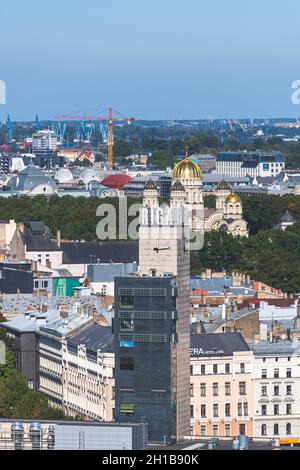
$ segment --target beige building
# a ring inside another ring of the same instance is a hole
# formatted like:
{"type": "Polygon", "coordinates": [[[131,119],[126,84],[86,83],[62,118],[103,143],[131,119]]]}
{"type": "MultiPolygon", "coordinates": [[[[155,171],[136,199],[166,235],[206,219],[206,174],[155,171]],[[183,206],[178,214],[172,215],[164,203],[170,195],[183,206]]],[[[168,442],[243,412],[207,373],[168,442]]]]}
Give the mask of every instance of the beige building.
{"type": "Polygon", "coordinates": [[[63,381],[63,408],[66,414],[73,416],[80,416],[89,420],[112,421],[114,417],[114,371],[115,359],[113,349],[113,337],[111,331],[111,327],[106,327],[93,323],[84,328],[71,337],[63,341],[63,358],[64,362],[63,381]]]}
{"type": "Polygon", "coordinates": [[[199,437],[209,437],[213,436],[224,437],[232,437],[243,433],[249,437],[253,436],[253,382],[252,378],[253,364],[253,354],[249,347],[239,333],[218,333],[208,334],[191,333],[191,359],[190,363],[191,381],[191,435],[199,437]]]}

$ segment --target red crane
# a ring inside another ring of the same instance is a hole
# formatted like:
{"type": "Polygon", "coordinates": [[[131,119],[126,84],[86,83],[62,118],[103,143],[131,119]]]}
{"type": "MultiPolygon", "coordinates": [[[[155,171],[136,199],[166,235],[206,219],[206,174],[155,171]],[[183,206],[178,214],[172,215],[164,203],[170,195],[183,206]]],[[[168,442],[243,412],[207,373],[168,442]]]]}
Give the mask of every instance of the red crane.
{"type": "Polygon", "coordinates": [[[131,117],[130,118],[122,117],[113,117],[113,109],[108,107],[108,116],[88,116],[85,111],[84,116],[56,116],[53,118],[62,121],[104,121],[108,122],[108,167],[110,170],[113,169],[113,122],[127,122],[128,124],[133,123],[135,119],[131,117]]]}

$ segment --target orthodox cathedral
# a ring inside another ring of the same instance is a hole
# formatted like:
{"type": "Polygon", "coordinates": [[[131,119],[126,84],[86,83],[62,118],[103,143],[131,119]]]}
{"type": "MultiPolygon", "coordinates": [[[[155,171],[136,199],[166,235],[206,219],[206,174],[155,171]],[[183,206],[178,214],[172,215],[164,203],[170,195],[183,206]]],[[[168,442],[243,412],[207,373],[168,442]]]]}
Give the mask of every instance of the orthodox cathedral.
{"type": "MultiPolygon", "coordinates": [[[[187,155],[185,159],[177,163],[172,173],[172,183],[170,201],[170,206],[176,207],[180,207],[192,205],[194,211],[203,214],[204,222],[204,231],[207,232],[214,230],[222,230],[233,236],[239,236],[248,237],[247,223],[243,218],[242,201],[238,194],[234,192],[228,183],[224,180],[220,182],[214,194],[216,198],[216,209],[204,208],[203,179],[202,173],[198,165],[189,159],[187,155]]],[[[150,180],[145,184],[144,193],[144,206],[151,207],[158,206],[159,191],[154,182],[150,180]]],[[[197,229],[197,218],[193,217],[190,223],[192,230],[197,229]]]]}

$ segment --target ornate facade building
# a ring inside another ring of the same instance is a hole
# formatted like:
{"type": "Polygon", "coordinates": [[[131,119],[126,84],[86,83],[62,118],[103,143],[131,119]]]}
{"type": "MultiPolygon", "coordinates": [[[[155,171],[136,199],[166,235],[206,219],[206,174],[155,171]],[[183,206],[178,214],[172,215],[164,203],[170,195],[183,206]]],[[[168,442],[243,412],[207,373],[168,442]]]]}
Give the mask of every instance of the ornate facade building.
{"type": "MultiPolygon", "coordinates": [[[[239,236],[248,237],[247,223],[243,218],[243,211],[241,199],[237,193],[233,192],[228,183],[223,180],[219,184],[215,193],[216,199],[216,208],[205,208],[204,203],[203,180],[202,172],[197,164],[189,159],[187,154],[186,158],[178,163],[173,170],[170,205],[174,207],[188,207],[193,205],[193,212],[199,214],[203,213],[204,225],[204,230],[207,232],[214,230],[222,230],[234,236],[239,236]]],[[[146,205],[158,206],[158,190],[151,179],[145,186],[144,197],[146,201],[146,205]]],[[[197,228],[197,221],[194,216],[190,224],[192,229],[197,228]]]]}

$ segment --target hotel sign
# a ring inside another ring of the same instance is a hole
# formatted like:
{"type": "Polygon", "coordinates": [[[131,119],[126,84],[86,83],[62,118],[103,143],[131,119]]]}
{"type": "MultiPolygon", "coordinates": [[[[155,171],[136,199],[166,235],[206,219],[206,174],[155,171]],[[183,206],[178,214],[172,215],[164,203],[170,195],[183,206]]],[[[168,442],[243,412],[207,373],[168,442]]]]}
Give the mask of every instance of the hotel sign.
{"type": "Polygon", "coordinates": [[[201,348],[191,348],[190,351],[191,356],[218,356],[223,355],[225,354],[224,350],[220,349],[214,348],[211,350],[205,350],[201,348]]]}

